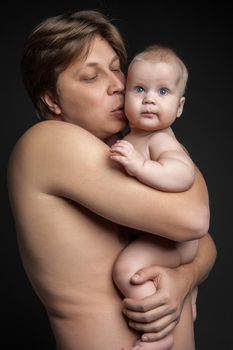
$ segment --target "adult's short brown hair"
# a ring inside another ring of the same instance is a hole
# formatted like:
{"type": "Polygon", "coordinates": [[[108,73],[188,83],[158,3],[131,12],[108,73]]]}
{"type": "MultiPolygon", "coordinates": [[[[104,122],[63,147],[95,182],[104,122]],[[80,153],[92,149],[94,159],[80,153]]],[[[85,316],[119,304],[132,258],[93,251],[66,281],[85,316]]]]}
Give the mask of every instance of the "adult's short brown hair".
{"type": "Polygon", "coordinates": [[[126,50],[121,36],[118,30],[105,15],[97,11],[89,10],[85,11],[80,11],[48,18],[37,26],[28,37],[23,50],[21,65],[22,78],[26,89],[35,107],[38,116],[40,120],[47,119],[51,112],[47,105],[44,102],[41,97],[44,92],[49,91],[56,95],[56,86],[58,75],[76,58],[88,52],[89,47],[93,39],[96,35],[100,35],[107,41],[115,51],[119,57],[122,68],[126,60],[126,50]]]}

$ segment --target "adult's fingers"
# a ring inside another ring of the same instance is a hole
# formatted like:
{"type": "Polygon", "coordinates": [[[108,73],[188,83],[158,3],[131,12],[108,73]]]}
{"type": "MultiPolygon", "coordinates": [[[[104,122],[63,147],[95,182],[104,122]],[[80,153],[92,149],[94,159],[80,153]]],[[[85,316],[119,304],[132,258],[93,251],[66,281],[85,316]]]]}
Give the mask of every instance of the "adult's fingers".
{"type": "Polygon", "coordinates": [[[167,306],[161,306],[157,308],[150,310],[146,312],[141,312],[133,311],[129,309],[125,308],[123,310],[124,315],[129,319],[140,323],[149,323],[157,320],[171,313],[172,312],[165,307],[167,306]]]}
{"type": "Polygon", "coordinates": [[[160,275],[159,266],[156,272],[156,266],[154,265],[152,266],[143,268],[137,271],[131,278],[131,282],[135,284],[140,284],[144,283],[149,280],[153,280],[156,283],[160,282],[159,281],[160,275]]]}
{"type": "Polygon", "coordinates": [[[124,304],[124,308],[134,311],[139,312],[146,312],[150,310],[155,309],[167,303],[167,296],[164,294],[157,292],[152,295],[138,300],[130,298],[125,298],[123,304],[124,304]]]}
{"type": "Polygon", "coordinates": [[[166,329],[171,325],[178,322],[179,318],[180,317],[175,317],[174,314],[171,314],[161,318],[161,319],[158,320],[150,323],[141,323],[129,320],[129,326],[138,331],[143,332],[150,333],[154,333],[158,334],[162,332],[166,329]]]}
{"type": "Polygon", "coordinates": [[[150,333],[148,333],[142,334],[141,339],[146,342],[152,342],[157,341],[165,337],[171,333],[177,324],[177,321],[174,321],[171,323],[165,328],[159,332],[155,333],[156,332],[150,333]]]}

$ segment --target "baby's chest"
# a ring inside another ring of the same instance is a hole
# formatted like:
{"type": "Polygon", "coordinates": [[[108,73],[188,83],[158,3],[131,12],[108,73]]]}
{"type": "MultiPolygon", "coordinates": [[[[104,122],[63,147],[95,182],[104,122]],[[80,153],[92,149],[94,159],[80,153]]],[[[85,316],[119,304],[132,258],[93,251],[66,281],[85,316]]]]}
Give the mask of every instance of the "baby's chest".
{"type": "Polygon", "coordinates": [[[137,152],[141,154],[145,159],[150,159],[149,146],[149,140],[145,139],[140,139],[132,138],[128,137],[130,138],[125,138],[125,140],[126,140],[132,144],[137,152]]]}

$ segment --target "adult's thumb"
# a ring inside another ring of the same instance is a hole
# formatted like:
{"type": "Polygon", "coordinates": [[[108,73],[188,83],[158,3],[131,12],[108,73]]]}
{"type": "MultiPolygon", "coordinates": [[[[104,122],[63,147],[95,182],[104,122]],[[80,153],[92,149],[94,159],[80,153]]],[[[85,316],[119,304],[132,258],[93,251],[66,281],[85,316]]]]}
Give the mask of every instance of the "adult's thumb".
{"type": "Polygon", "coordinates": [[[160,274],[158,270],[158,266],[153,265],[155,266],[146,267],[139,270],[131,277],[131,283],[136,284],[140,284],[144,283],[149,280],[153,280],[153,281],[158,278],[159,273],[160,274]]]}

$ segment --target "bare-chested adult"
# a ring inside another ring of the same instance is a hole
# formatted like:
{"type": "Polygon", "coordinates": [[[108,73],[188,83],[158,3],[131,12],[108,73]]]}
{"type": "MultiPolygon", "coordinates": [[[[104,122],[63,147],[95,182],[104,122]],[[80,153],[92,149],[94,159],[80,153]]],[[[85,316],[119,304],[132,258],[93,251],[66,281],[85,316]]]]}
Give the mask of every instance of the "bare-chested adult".
{"type": "MultiPolygon", "coordinates": [[[[55,338],[58,350],[118,350],[132,346],[140,335],[146,332],[149,340],[161,339],[173,329],[179,320],[185,322],[182,311],[184,303],[189,303],[189,292],[207,276],[213,265],[216,253],[214,243],[207,233],[209,218],[208,195],[201,173],[196,169],[195,183],[189,190],[181,193],[164,193],[148,187],[122,172],[109,158],[109,147],[105,142],[107,138],[123,129],[126,124],[123,108],[125,79],[121,69],[126,55],[124,44],[115,26],[98,11],[82,11],[76,13],[49,18],[39,25],[27,39],[22,60],[22,72],[25,85],[42,121],[29,129],[19,140],[10,157],[8,172],[9,193],[17,231],[19,248],[26,272],[33,287],[46,309],[55,338]],[[133,283],[142,283],[148,279],[156,281],[157,293],[143,300],[122,300],[112,281],[112,269],[115,260],[130,238],[125,237],[125,230],[121,233],[122,226],[153,234],[159,233],[165,238],[181,242],[199,238],[198,254],[192,263],[173,269],[153,265],[141,271],[133,283]],[[121,313],[123,308],[126,317],[121,313]]],[[[187,323],[192,337],[192,323],[187,323]]],[[[174,343],[173,349],[178,349],[174,343]]]]}

